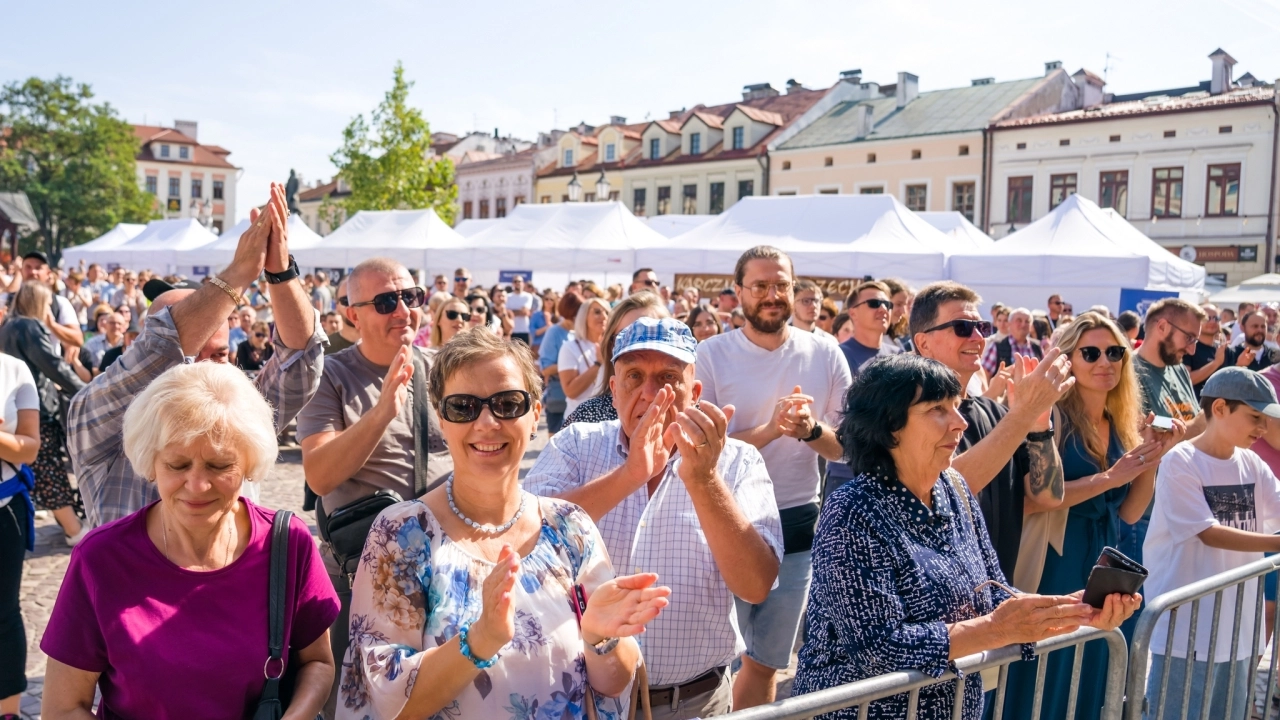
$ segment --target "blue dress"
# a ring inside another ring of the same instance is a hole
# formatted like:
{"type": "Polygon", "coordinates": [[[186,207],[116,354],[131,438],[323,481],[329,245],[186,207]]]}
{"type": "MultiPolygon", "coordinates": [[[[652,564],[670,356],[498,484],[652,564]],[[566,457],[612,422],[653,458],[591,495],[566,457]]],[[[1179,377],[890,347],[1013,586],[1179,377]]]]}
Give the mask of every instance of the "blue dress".
{"type": "MultiPolygon", "coordinates": [[[[1104,547],[1115,547],[1119,538],[1119,508],[1130,491],[1128,484],[1106,491],[1069,509],[1061,556],[1051,546],[1047,552],[1042,578],[1037,593],[1049,595],[1066,595],[1085,588],[1090,573],[1104,547]]],[[[1080,678],[1075,720],[1092,720],[1099,717],[1105,690],[1108,650],[1104,641],[1096,640],[1085,645],[1080,678]]],[[[1049,654],[1041,716],[1046,720],[1064,720],[1071,685],[1070,678],[1075,649],[1067,648],[1049,654]]],[[[1009,718],[1031,717],[1037,660],[1010,665],[1004,717],[1009,718]]],[[[1064,438],[1060,452],[1066,482],[1104,471],[1086,449],[1080,435],[1069,432],[1064,438]]],[[[1108,468],[1126,453],[1118,436],[1112,430],[1107,455],[1108,468]]]]}
{"type": "MultiPolygon", "coordinates": [[[[863,474],[840,486],[823,506],[813,546],[813,578],[809,593],[806,641],[801,651],[792,695],[800,695],[887,673],[914,669],[937,678],[954,667],[949,660],[950,640],[946,624],[971,619],[990,613],[1010,595],[995,586],[974,590],[989,579],[1005,582],[975,498],[965,486],[963,498],[944,476],[934,482],[931,511],[895,478],[863,474]]],[[[926,687],[919,692],[919,719],[950,720],[955,689],[953,681],[926,687]]],[[[903,694],[869,704],[867,718],[905,718],[908,698],[903,694]]],[[[976,720],[982,713],[982,686],[973,676],[965,686],[961,719],[976,720]]],[[[847,708],[821,717],[847,719],[859,717],[856,708],[847,708]]]]}

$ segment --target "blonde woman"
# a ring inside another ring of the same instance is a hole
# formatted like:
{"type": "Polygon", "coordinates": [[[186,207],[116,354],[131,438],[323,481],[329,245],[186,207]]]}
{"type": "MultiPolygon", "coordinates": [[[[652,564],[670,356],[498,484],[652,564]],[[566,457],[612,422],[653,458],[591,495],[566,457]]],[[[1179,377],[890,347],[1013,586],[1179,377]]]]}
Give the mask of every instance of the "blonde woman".
{"type": "Polygon", "coordinates": [[[433,316],[433,321],[431,333],[431,350],[436,351],[460,332],[467,328],[472,319],[472,309],[465,301],[455,298],[439,304],[433,316]]]}
{"type": "MultiPolygon", "coordinates": [[[[1152,417],[1142,418],[1140,391],[1128,342],[1116,324],[1099,314],[1089,311],[1061,329],[1057,344],[1070,362],[1075,383],[1057,404],[1058,442],[1065,483],[1065,529],[1060,514],[1056,525],[1050,518],[1050,538],[1038,587],[1020,587],[1023,591],[1051,595],[1068,595],[1081,591],[1103,548],[1119,545],[1118,519],[1132,524],[1140,518],[1153,497],[1156,471],[1162,455],[1182,438],[1186,428],[1176,419],[1173,432],[1155,433],[1149,426],[1152,417]]],[[[1079,685],[1079,709],[1075,718],[1097,718],[1101,710],[1107,665],[1107,646],[1100,642],[1086,645],[1079,685]]],[[[1063,718],[1067,704],[1074,651],[1070,649],[1049,656],[1044,692],[1045,718],[1063,718]]],[[[1011,666],[1005,717],[1030,717],[1035,686],[1036,664],[1032,662],[1011,666]]]]}
{"type": "Polygon", "coordinates": [[[574,332],[562,345],[557,362],[560,380],[567,400],[565,415],[569,415],[585,400],[597,394],[602,387],[603,372],[600,357],[600,344],[603,339],[606,322],[610,312],[610,306],[601,298],[591,298],[584,301],[576,317],[574,332]]]}

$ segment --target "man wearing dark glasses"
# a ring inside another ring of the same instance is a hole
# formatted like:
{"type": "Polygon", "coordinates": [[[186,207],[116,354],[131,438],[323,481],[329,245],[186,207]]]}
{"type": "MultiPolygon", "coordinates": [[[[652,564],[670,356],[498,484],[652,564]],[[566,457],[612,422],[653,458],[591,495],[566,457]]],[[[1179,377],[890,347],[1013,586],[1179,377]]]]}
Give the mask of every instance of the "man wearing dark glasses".
{"type": "MultiPolygon", "coordinates": [[[[1074,383],[1068,359],[1055,347],[1041,361],[1014,356],[1011,402],[1008,407],[989,398],[966,394],[959,407],[968,424],[953,463],[979,501],[1003,573],[1017,585],[1015,573],[1025,515],[1059,508],[1064,496],[1063,472],[1051,425],[1051,408],[1074,383]]],[[[942,363],[957,374],[963,389],[979,371],[986,338],[994,334],[994,327],[978,313],[979,296],[968,287],[949,281],[926,285],[914,299],[909,326],[917,353],[942,363]]]]}
{"type": "Polygon", "coordinates": [[[651,268],[642,268],[634,271],[632,282],[630,286],[628,294],[633,294],[643,291],[658,292],[660,283],[656,274],[651,268]]]}
{"type": "Polygon", "coordinates": [[[453,296],[461,299],[466,297],[470,288],[470,272],[465,268],[459,268],[454,272],[453,283],[453,296]]]}
{"type": "Polygon", "coordinates": [[[839,346],[847,361],[852,376],[856,377],[865,365],[878,356],[900,354],[901,348],[886,338],[890,323],[891,312],[893,307],[888,286],[879,281],[867,281],[856,286],[848,299],[847,308],[853,328],[853,336],[839,346]]]}

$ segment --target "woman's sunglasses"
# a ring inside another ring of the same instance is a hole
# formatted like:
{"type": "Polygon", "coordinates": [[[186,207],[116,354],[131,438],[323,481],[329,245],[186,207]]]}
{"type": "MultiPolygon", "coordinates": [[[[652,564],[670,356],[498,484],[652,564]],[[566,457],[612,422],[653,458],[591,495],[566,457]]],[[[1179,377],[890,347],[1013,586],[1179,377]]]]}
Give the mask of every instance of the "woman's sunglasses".
{"type": "Polygon", "coordinates": [[[1127,354],[1128,349],[1120,345],[1108,346],[1105,350],[1095,346],[1088,346],[1077,348],[1083,361],[1091,364],[1097,362],[1104,353],[1109,362],[1114,363],[1120,362],[1127,354]]]}
{"type": "Polygon", "coordinates": [[[425,290],[418,287],[413,287],[401,290],[382,293],[374,296],[372,300],[363,302],[349,304],[349,307],[355,308],[372,305],[378,314],[387,315],[393,313],[402,299],[407,308],[412,309],[422,307],[425,302],[425,290]]]}
{"type": "Polygon", "coordinates": [[[509,390],[500,392],[485,398],[464,394],[457,394],[444,397],[441,403],[441,417],[448,422],[457,423],[470,423],[478,419],[484,406],[488,406],[494,417],[503,420],[513,420],[528,414],[531,409],[531,398],[529,393],[523,390],[509,390]]]}
{"type": "Polygon", "coordinates": [[[471,321],[472,313],[455,310],[446,310],[444,314],[447,319],[454,320],[461,318],[462,321],[467,322],[471,321]]]}
{"type": "Polygon", "coordinates": [[[819,314],[819,321],[826,322],[832,319],[832,316],[825,314],[819,314]]]}
{"type": "Polygon", "coordinates": [[[963,319],[958,319],[936,325],[923,331],[927,333],[948,328],[952,329],[955,335],[960,338],[970,338],[976,330],[983,338],[990,337],[995,331],[993,324],[988,321],[979,321],[963,319]]]}
{"type": "Polygon", "coordinates": [[[268,337],[268,334],[259,332],[254,334],[256,339],[264,339],[268,337]]]}
{"type": "Polygon", "coordinates": [[[892,301],[883,299],[873,298],[857,303],[852,306],[854,308],[865,305],[874,310],[877,309],[882,309],[891,310],[893,306],[892,301]]]}

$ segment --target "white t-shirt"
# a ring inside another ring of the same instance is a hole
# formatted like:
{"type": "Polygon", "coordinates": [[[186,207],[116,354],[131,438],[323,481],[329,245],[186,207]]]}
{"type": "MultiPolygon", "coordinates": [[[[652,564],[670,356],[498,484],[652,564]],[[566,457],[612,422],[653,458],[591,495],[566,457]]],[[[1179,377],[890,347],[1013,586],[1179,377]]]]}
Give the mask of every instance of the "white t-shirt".
{"type": "MultiPolygon", "coordinates": [[[[18,425],[18,410],[39,410],[39,398],[34,379],[30,370],[26,363],[10,355],[0,354],[0,402],[4,403],[0,409],[4,422],[0,428],[8,432],[16,432],[18,425]]],[[[9,463],[0,461],[0,481],[5,481],[14,476],[15,472],[9,463]]],[[[0,507],[7,505],[11,498],[0,499],[0,507]]]]}
{"type": "MultiPolygon", "coordinates": [[[[1280,482],[1261,458],[1251,450],[1237,448],[1230,460],[1217,459],[1195,448],[1191,442],[1181,442],[1161,460],[1149,530],[1142,550],[1149,573],[1143,592],[1149,598],[1264,558],[1262,552],[1241,552],[1211,548],[1196,536],[1216,524],[1257,533],[1273,533],[1280,529],[1280,482]]],[[[1255,578],[1244,585],[1244,606],[1237,660],[1251,657],[1253,635],[1263,633],[1263,627],[1254,628],[1254,608],[1257,602],[1258,582],[1255,578]]],[[[1216,645],[1214,662],[1230,661],[1232,626],[1230,618],[1236,604],[1235,588],[1223,592],[1223,616],[1216,645]]],[[[1201,659],[1207,656],[1213,615],[1213,596],[1201,600],[1196,639],[1196,654],[1201,659]]],[[[1185,658],[1190,611],[1178,613],[1171,654],[1185,658]]],[[[1151,651],[1165,655],[1168,626],[1168,614],[1162,616],[1152,636],[1151,651]]]]}
{"type": "MultiPolygon", "coordinates": [[[[60,295],[53,296],[54,304],[54,308],[53,313],[55,317],[55,321],[60,325],[74,328],[78,331],[81,331],[81,325],[78,319],[76,311],[68,299],[60,295]]],[[[61,354],[62,350],[62,346],[55,336],[50,335],[56,351],[61,354]]]]}
{"type": "MultiPolygon", "coordinates": [[[[510,310],[515,311],[525,309],[535,310],[535,296],[527,292],[513,292],[508,294],[506,303],[506,307],[510,310]]],[[[529,317],[517,315],[512,318],[513,326],[512,333],[529,333],[529,317]]]]}
{"type": "MultiPolygon", "coordinates": [[[[574,333],[570,333],[561,346],[557,364],[560,371],[567,369],[574,369],[580,374],[587,371],[598,360],[596,345],[588,341],[579,341],[574,333]]],[[[600,390],[603,373],[598,372],[596,379],[588,389],[576,397],[568,397],[566,391],[566,403],[565,416],[569,415],[584,401],[596,395],[600,390]]]]}
{"type": "MultiPolygon", "coordinates": [[[[753,344],[741,329],[711,337],[697,345],[696,378],[702,382],[702,398],[718,406],[734,404],[735,412],[728,431],[734,433],[762,425],[771,419],[778,400],[800,386],[802,392],[814,398],[813,415],[831,427],[838,427],[846,393],[851,383],[851,373],[838,345],[821,340],[813,334],[788,327],[786,341],[776,350],[770,351],[753,344]]],[[[818,501],[820,494],[817,454],[809,444],[784,436],[770,443],[760,450],[771,478],[778,507],[784,509],[818,501]]]]}

